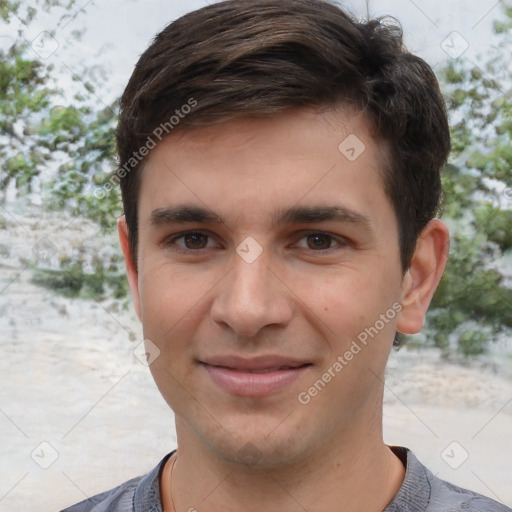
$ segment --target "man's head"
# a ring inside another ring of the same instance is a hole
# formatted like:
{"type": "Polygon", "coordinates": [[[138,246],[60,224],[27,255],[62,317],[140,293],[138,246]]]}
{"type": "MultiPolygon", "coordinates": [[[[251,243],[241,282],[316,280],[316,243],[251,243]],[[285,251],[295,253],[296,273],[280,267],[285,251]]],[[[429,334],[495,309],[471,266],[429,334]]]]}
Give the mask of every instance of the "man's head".
{"type": "Polygon", "coordinates": [[[344,451],[347,457],[380,444],[384,370],[395,332],[417,333],[445,265],[448,237],[444,224],[432,218],[439,204],[439,172],[448,151],[448,130],[443,104],[434,75],[424,61],[403,52],[399,32],[375,22],[357,25],[334,6],[320,1],[239,0],[217,4],[183,17],[162,32],[141,59],[123,97],[118,140],[122,166],[136,153],[147,156],[121,180],[126,218],[120,220],[119,230],[135,307],[143,325],[151,371],[164,398],[175,412],[180,450],[204,457],[209,454],[229,463],[250,463],[264,470],[344,451]]]}
{"type": "Polygon", "coordinates": [[[336,6],[320,0],[233,0],[212,5],[184,16],[162,31],[140,59],[122,98],[117,140],[122,171],[121,186],[132,251],[135,258],[138,244],[138,202],[142,170],[147,159],[144,148],[150,148],[167,134],[238,118],[275,116],[295,108],[314,107],[325,109],[341,106],[349,106],[364,113],[369,122],[372,136],[380,147],[380,170],[386,192],[396,213],[399,228],[401,259],[404,271],[408,266],[419,234],[437,212],[441,198],[440,171],[449,152],[449,132],[443,100],[434,74],[426,63],[403,48],[400,28],[374,20],[358,24],[336,6]]]}

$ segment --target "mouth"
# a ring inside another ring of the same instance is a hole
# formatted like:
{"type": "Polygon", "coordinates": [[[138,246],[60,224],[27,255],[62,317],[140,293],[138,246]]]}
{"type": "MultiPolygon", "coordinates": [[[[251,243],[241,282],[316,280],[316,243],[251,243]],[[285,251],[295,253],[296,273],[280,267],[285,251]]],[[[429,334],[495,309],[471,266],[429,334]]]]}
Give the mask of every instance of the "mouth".
{"type": "Polygon", "coordinates": [[[278,367],[272,368],[268,368],[257,370],[234,368],[219,366],[214,366],[217,368],[223,368],[231,371],[243,373],[261,374],[289,370],[293,370],[299,368],[303,366],[307,366],[309,364],[306,364],[295,367],[289,366],[278,367]]]}
{"type": "Polygon", "coordinates": [[[237,357],[224,357],[212,358],[205,361],[200,361],[201,366],[205,369],[211,380],[218,388],[233,395],[251,397],[262,397],[274,394],[285,389],[306,372],[313,363],[294,360],[278,356],[268,356],[250,359],[245,359],[237,357]]]}

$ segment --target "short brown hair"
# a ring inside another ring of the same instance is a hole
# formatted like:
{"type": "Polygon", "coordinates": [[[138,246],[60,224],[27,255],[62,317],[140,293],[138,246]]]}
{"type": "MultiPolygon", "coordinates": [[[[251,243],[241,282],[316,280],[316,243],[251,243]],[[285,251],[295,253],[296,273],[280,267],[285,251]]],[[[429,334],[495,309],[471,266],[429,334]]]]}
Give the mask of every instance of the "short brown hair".
{"type": "Polygon", "coordinates": [[[440,173],[450,150],[449,128],[444,101],[436,77],[427,63],[404,48],[400,26],[382,19],[357,22],[337,6],[325,0],[226,0],[187,14],[167,26],[155,39],[139,60],[121,99],[121,112],[116,136],[120,162],[122,196],[133,256],[137,256],[138,224],[137,206],[141,167],[145,160],[138,152],[159,134],[245,117],[278,115],[288,109],[314,106],[333,107],[346,104],[364,111],[370,121],[375,139],[384,142],[389,156],[387,164],[383,163],[384,187],[398,218],[401,260],[404,271],[408,268],[419,234],[438,211],[442,194],[440,173]]]}

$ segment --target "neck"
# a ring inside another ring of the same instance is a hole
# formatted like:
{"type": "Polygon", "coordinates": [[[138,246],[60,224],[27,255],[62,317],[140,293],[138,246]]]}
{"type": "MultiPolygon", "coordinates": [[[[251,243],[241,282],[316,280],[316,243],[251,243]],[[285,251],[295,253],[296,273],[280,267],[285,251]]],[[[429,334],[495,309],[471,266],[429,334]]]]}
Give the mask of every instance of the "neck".
{"type": "Polygon", "coordinates": [[[172,511],[172,501],[177,511],[206,509],[213,512],[231,510],[268,511],[290,512],[303,509],[313,512],[321,512],[334,509],[367,512],[381,512],[398,491],[405,475],[405,470],[401,462],[383,442],[375,425],[371,425],[364,434],[360,430],[356,436],[344,432],[344,442],[337,442],[287,467],[275,468],[259,468],[230,463],[220,459],[203,447],[192,434],[181,429],[178,455],[167,463],[162,480],[164,507],[165,511],[172,511]],[[172,486],[170,471],[172,464],[172,486]]]}

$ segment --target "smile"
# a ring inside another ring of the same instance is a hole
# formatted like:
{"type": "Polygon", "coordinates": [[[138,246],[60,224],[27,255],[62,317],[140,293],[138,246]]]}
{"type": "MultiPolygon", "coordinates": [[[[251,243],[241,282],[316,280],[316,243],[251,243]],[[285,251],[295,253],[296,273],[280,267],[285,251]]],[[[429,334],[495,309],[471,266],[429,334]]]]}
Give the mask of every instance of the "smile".
{"type": "Polygon", "coordinates": [[[246,360],[238,358],[218,358],[205,362],[201,362],[201,366],[205,369],[213,383],[223,391],[233,395],[251,397],[261,397],[268,396],[283,390],[289,386],[307,371],[311,363],[292,361],[281,361],[282,358],[261,358],[250,360],[246,360]]]}

